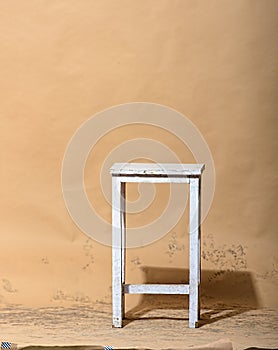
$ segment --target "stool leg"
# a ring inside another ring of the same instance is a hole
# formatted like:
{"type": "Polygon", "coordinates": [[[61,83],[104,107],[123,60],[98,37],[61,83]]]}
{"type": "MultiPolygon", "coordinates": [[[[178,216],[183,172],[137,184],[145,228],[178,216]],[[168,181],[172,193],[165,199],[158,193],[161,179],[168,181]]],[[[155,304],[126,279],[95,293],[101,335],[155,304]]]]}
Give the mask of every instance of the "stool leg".
{"type": "Polygon", "coordinates": [[[121,247],[122,267],[121,266],[122,277],[122,281],[121,279],[122,285],[122,316],[124,319],[125,313],[125,297],[124,288],[125,280],[125,276],[126,248],[126,183],[122,182],[121,183],[121,236],[122,240],[121,247]]]}
{"type": "Polygon", "coordinates": [[[199,178],[198,195],[198,200],[199,198],[198,207],[199,222],[198,239],[198,259],[199,263],[198,274],[199,276],[198,281],[199,285],[198,294],[198,318],[200,321],[200,293],[201,275],[201,221],[200,223],[201,217],[201,177],[199,178]]]}
{"type": "Polygon", "coordinates": [[[191,178],[190,181],[190,232],[190,264],[189,287],[189,327],[192,328],[198,327],[199,303],[199,290],[200,268],[200,240],[199,242],[200,235],[199,233],[200,229],[200,225],[199,186],[199,178],[191,178]]]}
{"type": "Polygon", "coordinates": [[[112,315],[113,319],[112,320],[113,327],[122,327],[122,296],[123,292],[122,279],[122,243],[121,220],[121,184],[120,179],[116,176],[112,176],[112,315]]]}

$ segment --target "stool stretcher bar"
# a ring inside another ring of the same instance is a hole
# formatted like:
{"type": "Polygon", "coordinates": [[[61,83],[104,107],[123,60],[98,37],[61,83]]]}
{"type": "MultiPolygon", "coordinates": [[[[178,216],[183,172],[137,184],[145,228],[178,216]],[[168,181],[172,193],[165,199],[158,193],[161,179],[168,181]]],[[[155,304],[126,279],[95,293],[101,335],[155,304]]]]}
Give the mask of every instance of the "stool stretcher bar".
{"type": "Polygon", "coordinates": [[[124,293],[129,294],[189,294],[189,285],[187,284],[125,284],[124,287],[124,293]]]}

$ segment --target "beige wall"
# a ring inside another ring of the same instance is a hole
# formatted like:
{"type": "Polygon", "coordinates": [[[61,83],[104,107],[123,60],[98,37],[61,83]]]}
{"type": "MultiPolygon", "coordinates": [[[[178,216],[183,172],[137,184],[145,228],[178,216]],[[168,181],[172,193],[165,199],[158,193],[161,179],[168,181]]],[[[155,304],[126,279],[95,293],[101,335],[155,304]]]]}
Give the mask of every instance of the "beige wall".
{"type": "MultiPolygon", "coordinates": [[[[66,146],[76,129],[92,115],[114,105],[134,101],[146,101],[170,106],[190,118],[203,134],[211,150],[215,162],[217,182],[213,205],[203,225],[203,302],[222,302],[251,306],[277,306],[277,114],[277,13],[278,1],[248,0],[201,1],[197,0],[124,1],[102,0],[41,0],[11,1],[0,3],[0,69],[1,167],[0,304],[51,305],[76,303],[111,302],[111,255],[110,248],[88,239],[73,223],[66,210],[61,191],[61,164],[66,146]],[[231,272],[219,273],[223,269],[231,272]]],[[[170,279],[174,282],[183,277],[179,268],[187,267],[187,244],[184,230],[186,215],[174,229],[156,243],[140,249],[133,249],[128,252],[128,279],[135,282],[170,279]]],[[[128,135],[154,138],[154,133],[144,127],[127,130],[120,130],[102,140],[88,160],[85,175],[89,198],[104,218],[110,221],[111,209],[101,195],[99,183],[89,181],[97,178],[93,173],[102,163],[107,153],[128,135]]],[[[175,151],[184,162],[192,161],[189,154],[173,136],[157,131],[155,137],[175,151]]],[[[133,306],[140,297],[129,297],[127,302],[133,306]]],[[[136,226],[136,219],[130,219],[136,226]]]]}

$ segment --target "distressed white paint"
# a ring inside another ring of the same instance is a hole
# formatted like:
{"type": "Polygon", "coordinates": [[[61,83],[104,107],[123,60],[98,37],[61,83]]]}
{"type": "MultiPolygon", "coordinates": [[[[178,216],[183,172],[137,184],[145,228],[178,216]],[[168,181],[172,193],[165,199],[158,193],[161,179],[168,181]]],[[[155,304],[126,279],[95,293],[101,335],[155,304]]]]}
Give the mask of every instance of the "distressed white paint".
{"type": "Polygon", "coordinates": [[[155,176],[151,175],[153,176],[148,175],[148,178],[145,174],[145,176],[137,176],[139,175],[131,176],[133,175],[125,176],[122,175],[118,176],[121,182],[125,182],[125,183],[129,182],[138,183],[183,183],[189,183],[189,179],[188,177],[180,176],[159,176],[161,175],[155,176]]]}
{"type": "Polygon", "coordinates": [[[155,164],[133,163],[115,163],[110,170],[112,177],[112,280],[113,327],[122,327],[122,321],[125,312],[124,307],[125,305],[124,294],[189,294],[189,327],[194,328],[198,325],[198,321],[200,314],[200,308],[199,297],[201,249],[200,242],[200,221],[201,179],[201,175],[205,167],[204,164],[155,164]],[[190,189],[190,263],[189,284],[125,284],[125,255],[126,249],[125,244],[126,240],[125,236],[126,232],[125,223],[125,194],[127,182],[177,183],[190,183],[190,189]]]}
{"type": "Polygon", "coordinates": [[[123,291],[122,280],[122,253],[121,218],[121,184],[118,177],[112,177],[112,208],[113,206],[112,215],[112,294],[113,314],[113,318],[112,322],[114,327],[122,327],[122,316],[123,318],[122,310],[123,312],[122,304],[123,300],[122,295],[123,291]]]}
{"type": "Polygon", "coordinates": [[[198,326],[199,306],[199,289],[200,267],[200,256],[199,249],[200,251],[199,236],[200,219],[199,198],[199,186],[200,178],[191,178],[190,181],[190,233],[190,247],[189,252],[190,256],[189,273],[189,327],[194,328],[198,326]]]}
{"type": "Polygon", "coordinates": [[[110,173],[114,175],[141,175],[145,176],[150,175],[164,175],[168,176],[175,175],[187,176],[194,175],[201,175],[202,171],[204,170],[205,166],[204,164],[180,164],[170,163],[166,164],[140,163],[115,163],[110,169],[110,173]]]}
{"type": "MultiPolygon", "coordinates": [[[[126,183],[122,182],[121,182],[120,186],[121,188],[121,206],[120,210],[121,220],[121,236],[122,242],[121,240],[121,245],[122,271],[122,281],[121,279],[122,285],[122,289],[125,282],[125,273],[126,269],[125,265],[126,259],[126,183]]],[[[125,312],[125,294],[123,289],[122,291],[122,317],[124,316],[125,312]]]]}
{"type": "Polygon", "coordinates": [[[124,287],[124,292],[128,294],[189,294],[189,285],[187,284],[126,284],[124,287]]]}

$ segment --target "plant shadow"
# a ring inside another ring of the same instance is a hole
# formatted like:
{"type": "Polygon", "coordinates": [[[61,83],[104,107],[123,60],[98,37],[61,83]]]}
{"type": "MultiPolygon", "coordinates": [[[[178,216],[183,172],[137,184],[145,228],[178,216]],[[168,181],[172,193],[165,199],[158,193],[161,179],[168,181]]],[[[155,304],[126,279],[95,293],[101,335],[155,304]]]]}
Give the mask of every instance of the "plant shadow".
{"type": "MultiPolygon", "coordinates": [[[[242,313],[247,311],[256,309],[260,307],[259,299],[251,273],[246,271],[212,270],[202,270],[201,274],[200,295],[201,295],[200,302],[201,309],[199,327],[216,322],[222,319],[228,318],[242,313]]],[[[127,312],[124,322],[124,325],[139,319],[165,319],[188,320],[188,303],[189,297],[186,295],[158,295],[144,294],[140,296],[139,303],[127,312]],[[158,310],[163,310],[162,314],[158,316],[154,312],[158,310]],[[175,314],[175,310],[183,310],[181,317],[181,311],[175,314]]],[[[178,268],[166,268],[143,266],[142,268],[144,280],[143,283],[159,283],[163,284],[174,283],[188,283],[189,279],[189,270],[178,268]]]]}

